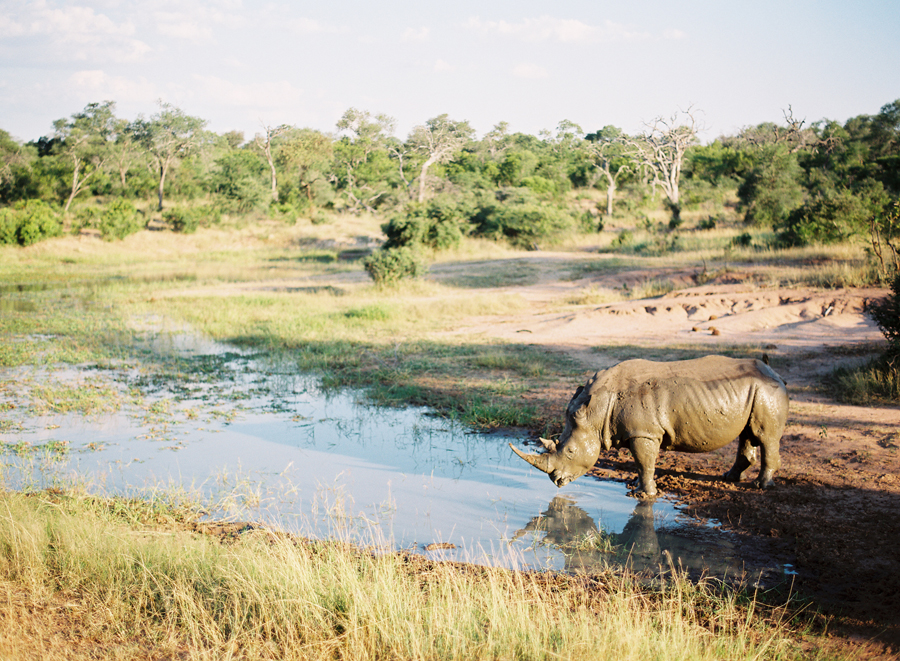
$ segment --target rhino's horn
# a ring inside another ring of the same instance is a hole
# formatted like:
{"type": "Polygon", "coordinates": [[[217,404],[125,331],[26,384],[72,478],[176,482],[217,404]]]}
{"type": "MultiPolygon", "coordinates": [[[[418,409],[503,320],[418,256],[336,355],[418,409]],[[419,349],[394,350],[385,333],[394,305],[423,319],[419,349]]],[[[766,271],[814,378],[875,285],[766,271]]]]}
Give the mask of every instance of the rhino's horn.
{"type": "Polygon", "coordinates": [[[520,450],[510,443],[511,449],[521,458],[533,466],[544,472],[549,474],[551,471],[549,464],[549,454],[534,455],[521,452],[520,450]]]}
{"type": "Polygon", "coordinates": [[[557,442],[550,439],[541,438],[538,439],[545,449],[551,452],[555,452],[557,449],[557,442]]]}

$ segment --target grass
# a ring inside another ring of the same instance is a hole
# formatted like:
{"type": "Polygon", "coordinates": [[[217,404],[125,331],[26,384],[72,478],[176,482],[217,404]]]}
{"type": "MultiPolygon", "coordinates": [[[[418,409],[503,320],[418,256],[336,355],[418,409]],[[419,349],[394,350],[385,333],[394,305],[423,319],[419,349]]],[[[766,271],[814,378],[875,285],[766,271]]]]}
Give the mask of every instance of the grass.
{"type": "Polygon", "coordinates": [[[900,400],[900,371],[896,365],[880,356],[859,366],[838,368],[829,375],[828,384],[833,394],[840,400],[851,404],[871,406],[876,403],[894,404],[900,400]]]}
{"type": "Polygon", "coordinates": [[[75,492],[22,494],[0,493],[0,597],[5,605],[0,620],[0,657],[11,659],[153,658],[406,659],[710,659],[807,658],[797,643],[802,631],[792,626],[788,608],[767,606],[752,595],[714,581],[690,582],[677,574],[646,585],[625,573],[581,577],[512,571],[433,562],[415,556],[374,553],[339,542],[310,542],[257,529],[228,544],[189,531],[193,512],[140,501],[98,499],[75,492]]]}

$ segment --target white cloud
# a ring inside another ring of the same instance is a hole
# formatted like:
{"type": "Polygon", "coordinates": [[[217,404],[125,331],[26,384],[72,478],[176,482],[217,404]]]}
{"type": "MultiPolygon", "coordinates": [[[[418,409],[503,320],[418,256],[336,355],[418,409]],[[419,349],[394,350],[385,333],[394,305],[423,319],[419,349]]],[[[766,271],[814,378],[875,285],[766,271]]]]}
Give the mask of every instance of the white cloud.
{"type": "Polygon", "coordinates": [[[348,30],[341,26],[325,24],[317,20],[303,17],[288,21],[288,27],[297,34],[313,34],[317,33],[332,34],[344,33],[348,30]]]}
{"type": "Polygon", "coordinates": [[[260,108],[278,108],[298,102],[303,98],[303,90],[286,81],[269,81],[246,84],[237,83],[215,76],[203,76],[195,75],[194,79],[200,84],[200,92],[206,101],[224,105],[260,108]]]}
{"type": "Polygon", "coordinates": [[[675,39],[673,40],[683,39],[687,37],[686,33],[679,29],[673,28],[668,28],[663,33],[664,38],[669,39],[675,39]]]}
{"type": "Polygon", "coordinates": [[[80,35],[85,36],[108,35],[131,36],[134,32],[134,26],[130,23],[117,24],[104,14],[97,14],[91,7],[69,6],[58,9],[47,8],[44,3],[36,3],[33,13],[28,24],[28,31],[33,34],[80,35]]]}
{"type": "Polygon", "coordinates": [[[21,36],[27,33],[24,25],[5,15],[0,15],[0,37],[5,38],[11,38],[21,36]]]}
{"type": "Polygon", "coordinates": [[[407,28],[402,35],[402,41],[407,42],[422,42],[427,40],[429,36],[430,30],[429,28],[424,26],[419,28],[407,28]]]}
{"type": "Polygon", "coordinates": [[[546,68],[541,66],[528,63],[522,63],[513,68],[513,73],[516,77],[528,79],[538,79],[547,78],[549,74],[546,68]]]}
{"type": "Polygon", "coordinates": [[[442,59],[438,59],[435,63],[433,69],[436,72],[451,72],[456,70],[456,67],[448,63],[442,59]]]}
{"type": "Polygon", "coordinates": [[[157,24],[157,29],[161,34],[171,37],[184,39],[192,41],[211,41],[213,36],[212,27],[209,22],[200,17],[178,12],[157,12],[154,17],[157,24]]]}
{"type": "Polygon", "coordinates": [[[483,34],[495,34],[512,37],[529,42],[556,41],[564,43],[576,43],[606,41],[620,41],[647,38],[647,33],[629,30],[626,26],[607,20],[601,25],[591,25],[575,19],[564,19],[544,15],[537,18],[526,18],[519,22],[495,21],[484,21],[477,17],[470,18],[465,27],[483,34]]]}
{"type": "Polygon", "coordinates": [[[150,104],[160,95],[155,86],[143,78],[135,79],[122,76],[112,76],[101,70],[82,70],[74,73],[68,78],[68,87],[79,96],[89,96],[95,99],[110,99],[121,103],[144,104],[150,104]]]}
{"type": "Polygon", "coordinates": [[[133,37],[136,31],[134,24],[129,21],[116,22],[103,13],[98,13],[91,7],[72,5],[57,8],[51,7],[45,1],[33,2],[18,2],[0,16],[0,35],[7,37],[33,37],[30,46],[43,57],[67,61],[91,61],[110,60],[132,62],[140,59],[151,50],[147,44],[133,37]]]}

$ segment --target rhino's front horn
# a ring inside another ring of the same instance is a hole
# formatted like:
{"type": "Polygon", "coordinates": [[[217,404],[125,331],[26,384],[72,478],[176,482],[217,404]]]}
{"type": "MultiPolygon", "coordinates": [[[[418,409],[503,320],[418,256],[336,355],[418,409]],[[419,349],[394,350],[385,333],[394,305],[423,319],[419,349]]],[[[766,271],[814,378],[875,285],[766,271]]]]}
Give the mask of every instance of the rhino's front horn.
{"type": "Polygon", "coordinates": [[[511,449],[521,458],[533,466],[544,472],[549,474],[551,471],[549,464],[549,454],[534,455],[521,452],[520,450],[510,443],[511,449]]]}

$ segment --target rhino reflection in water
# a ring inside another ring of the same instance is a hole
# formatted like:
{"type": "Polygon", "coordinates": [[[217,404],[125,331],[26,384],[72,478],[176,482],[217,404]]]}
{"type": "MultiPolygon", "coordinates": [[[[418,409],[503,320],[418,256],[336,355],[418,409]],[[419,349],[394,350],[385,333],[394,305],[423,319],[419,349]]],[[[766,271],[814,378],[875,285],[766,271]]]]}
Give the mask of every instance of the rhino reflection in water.
{"type": "Polygon", "coordinates": [[[757,462],[757,447],[762,449],[761,467],[756,483],[759,487],[772,486],[774,472],[780,467],[779,444],[787,418],[788,398],[784,380],[763,361],[752,359],[736,359],[720,356],[709,356],[699,359],[670,362],[629,360],[593,375],[584,387],[577,388],[565,411],[565,427],[558,441],[540,439],[549,452],[538,455],[526,455],[510,444],[514,452],[532,465],[547,473],[559,488],[593,468],[602,451],[622,447],[629,448],[638,466],[640,488],[636,495],[653,498],[657,493],[654,477],[656,459],[660,450],[672,450],[695,453],[715,451],[737,438],[739,443],[736,461],[723,478],[738,483],[745,470],[757,462]]]}
{"type": "Polygon", "coordinates": [[[640,500],[621,533],[604,532],[587,512],[566,496],[555,496],[544,511],[514,534],[513,541],[528,534],[543,535],[537,543],[555,548],[563,554],[564,570],[568,572],[591,572],[614,565],[624,565],[636,572],[656,573],[673,563],[684,569],[719,576],[737,576],[747,569],[732,541],[718,536],[702,538],[697,536],[695,527],[682,528],[667,526],[657,530],[652,500],[640,500]],[[591,544],[595,540],[608,543],[591,544]]]}
{"type": "Polygon", "coordinates": [[[636,571],[651,570],[657,567],[663,556],[659,537],[654,525],[652,501],[640,501],[622,532],[608,534],[601,531],[594,519],[573,500],[564,496],[555,496],[545,511],[536,516],[513,536],[513,541],[529,533],[543,533],[541,544],[551,546],[563,551],[566,571],[582,570],[598,564],[605,565],[616,558],[608,554],[612,553],[636,571]],[[607,537],[611,546],[605,550],[593,549],[590,541],[607,537]]]}

